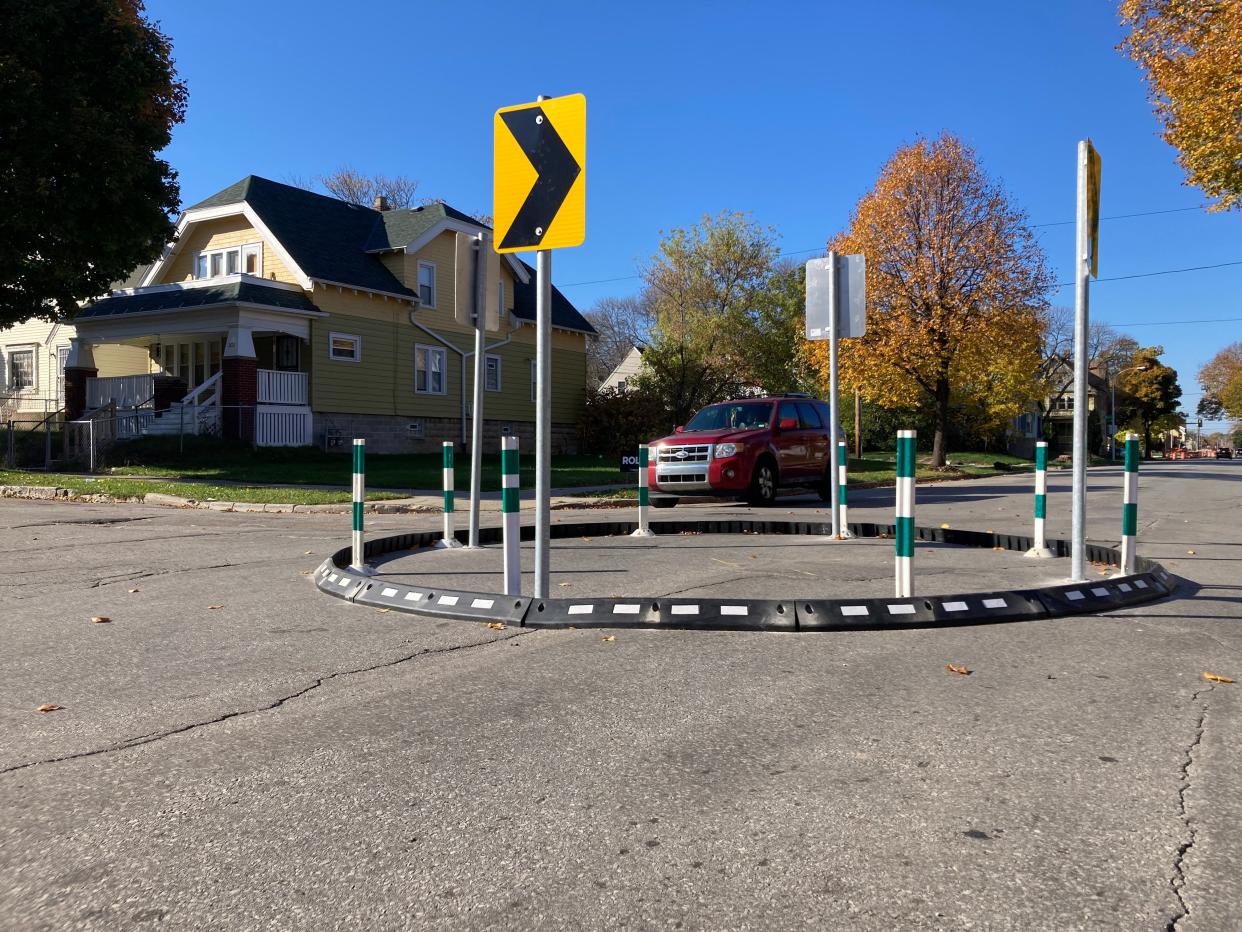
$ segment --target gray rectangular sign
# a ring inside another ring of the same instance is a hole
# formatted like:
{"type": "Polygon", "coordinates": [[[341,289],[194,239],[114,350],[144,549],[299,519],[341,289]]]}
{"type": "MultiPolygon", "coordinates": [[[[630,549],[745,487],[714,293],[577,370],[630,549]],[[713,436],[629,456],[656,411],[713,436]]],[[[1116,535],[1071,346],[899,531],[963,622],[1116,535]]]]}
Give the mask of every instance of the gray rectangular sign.
{"type": "MultiPolygon", "coordinates": [[[[861,255],[837,255],[838,323],[838,338],[862,337],[865,332],[865,256],[861,255]]],[[[828,295],[829,259],[825,257],[808,261],[806,267],[806,339],[811,340],[829,340],[829,300],[828,295]]]]}

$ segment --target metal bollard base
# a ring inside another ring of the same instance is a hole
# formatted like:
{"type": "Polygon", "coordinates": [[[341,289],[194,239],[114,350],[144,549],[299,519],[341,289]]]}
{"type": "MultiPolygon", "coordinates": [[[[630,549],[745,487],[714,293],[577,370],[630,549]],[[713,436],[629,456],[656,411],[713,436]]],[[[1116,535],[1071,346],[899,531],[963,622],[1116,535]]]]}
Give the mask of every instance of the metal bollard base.
{"type": "Polygon", "coordinates": [[[1042,559],[1051,558],[1054,556],[1053,552],[1049,549],[1045,547],[1043,548],[1033,547],[1024,553],[1024,557],[1042,559]]]}
{"type": "Polygon", "coordinates": [[[648,528],[644,529],[640,528],[633,531],[630,535],[636,537],[652,537],[656,536],[654,532],[648,528]]]}
{"type": "Polygon", "coordinates": [[[434,549],[465,549],[463,544],[456,540],[451,538],[447,539],[442,538],[434,544],[434,549]]]}
{"type": "Polygon", "coordinates": [[[855,535],[847,529],[842,529],[840,533],[829,538],[833,540],[839,540],[841,541],[854,539],[855,535]]]}
{"type": "Polygon", "coordinates": [[[369,564],[365,564],[362,566],[354,566],[352,565],[349,567],[350,571],[356,573],[367,576],[376,576],[380,571],[375,567],[369,564]]]}

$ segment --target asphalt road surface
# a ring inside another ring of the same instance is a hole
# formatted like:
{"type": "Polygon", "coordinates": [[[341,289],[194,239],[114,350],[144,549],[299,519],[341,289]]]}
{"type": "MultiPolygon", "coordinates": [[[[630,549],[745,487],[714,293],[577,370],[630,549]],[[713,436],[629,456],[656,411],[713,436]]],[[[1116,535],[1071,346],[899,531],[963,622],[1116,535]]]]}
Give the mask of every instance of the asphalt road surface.
{"type": "MultiPolygon", "coordinates": [[[[1242,533],[1242,463],[1197,461],[1143,467],[1139,548],[1184,579],[1178,599],[1102,616],[936,630],[807,634],[505,629],[377,611],[319,595],[305,575],[348,538],[347,517],[225,513],[0,500],[0,928],[13,929],[775,928],[1232,930],[1242,928],[1242,533]],[[1203,672],[1234,677],[1239,685],[1213,684],[1203,672]]],[[[919,487],[918,523],[1027,532],[1029,476],[919,487]]],[[[1091,538],[1115,543],[1120,522],[1120,471],[1090,471],[1091,538]]],[[[666,573],[644,591],[711,585],[732,571],[703,564],[689,548],[647,574],[666,573]]],[[[890,520],[892,490],[853,493],[851,519],[890,520]]],[[[1068,536],[1068,473],[1051,476],[1050,536],[1068,536]]],[[[369,532],[437,526],[436,517],[370,519],[369,532]]],[[[815,515],[816,501],[786,500],[763,516],[815,515]]],[[[680,506],[674,515],[731,513],[733,505],[680,506]]],[[[575,588],[615,584],[585,571],[568,579],[575,588]]],[[[616,512],[556,512],[558,520],[610,519],[616,512]]],[[[779,571],[775,550],[751,562],[779,571]]],[[[605,561],[615,569],[630,557],[618,548],[605,561]]],[[[916,574],[942,557],[919,554],[916,574]]]]}

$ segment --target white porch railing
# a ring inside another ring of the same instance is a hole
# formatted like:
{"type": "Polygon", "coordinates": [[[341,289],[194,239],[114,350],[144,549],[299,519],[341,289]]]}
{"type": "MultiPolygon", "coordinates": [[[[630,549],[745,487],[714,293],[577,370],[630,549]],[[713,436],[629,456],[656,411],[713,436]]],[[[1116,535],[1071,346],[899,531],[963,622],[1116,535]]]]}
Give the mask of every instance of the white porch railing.
{"type": "Polygon", "coordinates": [[[307,446],[313,443],[311,410],[307,407],[296,408],[289,405],[258,405],[256,410],[255,431],[255,446],[307,446]]]}
{"type": "Polygon", "coordinates": [[[308,401],[308,390],[309,378],[308,373],[258,369],[257,374],[257,403],[262,404],[291,405],[306,405],[308,401]]]}
{"type": "Polygon", "coordinates": [[[114,401],[119,408],[134,408],[149,402],[154,393],[154,374],[136,374],[124,376],[87,379],[86,406],[88,410],[94,410],[114,401]]]}

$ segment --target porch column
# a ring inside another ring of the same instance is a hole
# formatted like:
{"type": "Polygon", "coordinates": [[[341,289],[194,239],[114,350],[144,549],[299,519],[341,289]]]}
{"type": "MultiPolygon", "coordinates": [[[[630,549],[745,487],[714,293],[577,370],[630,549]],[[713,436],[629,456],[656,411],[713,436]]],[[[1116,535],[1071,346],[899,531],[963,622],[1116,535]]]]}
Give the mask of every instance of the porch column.
{"type": "Polygon", "coordinates": [[[65,420],[73,420],[81,417],[86,412],[87,398],[87,379],[97,377],[98,371],[92,354],[92,345],[79,337],[71,338],[70,349],[65,368],[65,420]]]}
{"type": "Polygon", "coordinates": [[[257,395],[257,362],[251,329],[247,327],[234,327],[229,330],[222,359],[221,398],[224,407],[222,420],[224,437],[250,443],[254,441],[257,395]]]}

